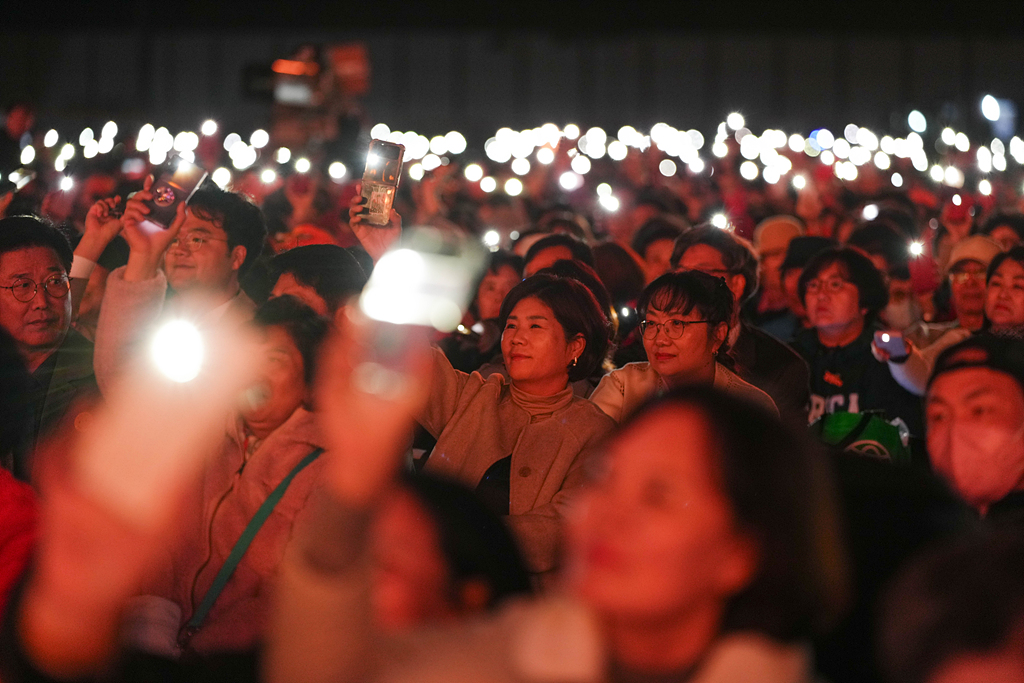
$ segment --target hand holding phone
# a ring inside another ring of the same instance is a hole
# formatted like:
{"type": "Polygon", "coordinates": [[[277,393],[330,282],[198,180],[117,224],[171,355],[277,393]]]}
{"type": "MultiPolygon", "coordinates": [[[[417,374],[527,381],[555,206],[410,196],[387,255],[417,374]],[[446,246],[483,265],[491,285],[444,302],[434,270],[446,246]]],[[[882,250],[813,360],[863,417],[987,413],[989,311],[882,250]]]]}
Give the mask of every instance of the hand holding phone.
{"type": "Polygon", "coordinates": [[[403,158],[405,149],[403,145],[374,139],[370,144],[362,181],[361,195],[366,199],[366,221],[372,225],[381,226],[388,225],[395,196],[401,175],[403,158]]]}
{"type": "Polygon", "coordinates": [[[901,332],[897,331],[876,331],[874,335],[874,345],[882,354],[885,361],[905,358],[909,353],[909,349],[907,343],[904,339],[901,332]]]}
{"type": "Polygon", "coordinates": [[[178,204],[186,204],[208,175],[202,168],[179,157],[172,157],[158,172],[152,185],[149,189],[151,197],[144,202],[149,210],[147,217],[141,222],[141,226],[150,230],[167,229],[176,217],[178,204]]]}

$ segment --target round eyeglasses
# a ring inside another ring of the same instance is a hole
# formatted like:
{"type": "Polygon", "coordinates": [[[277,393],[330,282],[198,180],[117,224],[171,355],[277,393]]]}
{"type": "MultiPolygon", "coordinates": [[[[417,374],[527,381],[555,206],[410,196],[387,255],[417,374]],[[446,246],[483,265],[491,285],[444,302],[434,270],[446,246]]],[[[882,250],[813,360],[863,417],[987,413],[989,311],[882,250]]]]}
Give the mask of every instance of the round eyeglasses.
{"type": "Polygon", "coordinates": [[[41,284],[47,295],[53,298],[63,298],[68,294],[70,286],[67,276],[50,277],[42,283],[37,283],[27,278],[20,278],[14,281],[13,285],[0,287],[0,288],[10,290],[15,299],[20,302],[29,302],[34,298],[41,284]]]}
{"type": "Polygon", "coordinates": [[[639,328],[644,338],[649,339],[655,339],[659,330],[664,330],[665,335],[670,339],[679,339],[683,334],[687,326],[693,324],[708,323],[711,321],[705,320],[687,321],[676,319],[670,319],[663,323],[655,323],[644,320],[640,323],[639,328]]]}

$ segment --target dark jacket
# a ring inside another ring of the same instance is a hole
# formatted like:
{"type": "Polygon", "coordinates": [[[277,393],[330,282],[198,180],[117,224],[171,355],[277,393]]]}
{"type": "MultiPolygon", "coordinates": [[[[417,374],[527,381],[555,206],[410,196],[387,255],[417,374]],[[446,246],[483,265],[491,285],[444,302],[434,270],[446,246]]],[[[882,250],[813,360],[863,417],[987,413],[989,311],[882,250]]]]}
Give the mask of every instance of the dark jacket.
{"type": "Polygon", "coordinates": [[[31,473],[31,456],[37,446],[67,415],[79,399],[99,396],[93,369],[93,344],[75,330],[70,329],[61,345],[32,373],[28,395],[31,417],[31,421],[21,447],[15,452],[13,471],[20,480],[28,481],[31,473]]]}
{"type": "Polygon", "coordinates": [[[806,330],[797,335],[794,347],[808,363],[810,370],[811,407],[809,419],[812,423],[826,413],[845,411],[856,413],[868,410],[881,410],[886,420],[902,418],[913,436],[924,436],[922,400],[907,391],[894,380],[886,364],[877,361],[871,353],[870,346],[874,330],[867,325],[861,335],[849,345],[841,347],[826,347],[820,343],[815,330],[806,330]]]}
{"type": "Polygon", "coordinates": [[[734,362],[733,369],[741,378],[759,388],[770,396],[778,407],[781,419],[788,424],[802,427],[806,426],[810,396],[809,385],[809,369],[803,358],[791,348],[777,339],[757,328],[742,322],[739,335],[730,353],[734,362]]]}

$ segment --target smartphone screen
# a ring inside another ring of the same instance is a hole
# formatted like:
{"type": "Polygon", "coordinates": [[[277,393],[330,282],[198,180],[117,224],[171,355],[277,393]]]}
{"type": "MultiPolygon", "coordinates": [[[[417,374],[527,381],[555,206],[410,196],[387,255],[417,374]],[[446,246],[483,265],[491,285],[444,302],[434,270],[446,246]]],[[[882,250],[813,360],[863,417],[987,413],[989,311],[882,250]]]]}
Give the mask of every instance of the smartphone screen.
{"type": "Polygon", "coordinates": [[[206,170],[179,157],[173,157],[160,169],[151,188],[153,199],[145,202],[151,211],[141,226],[153,231],[167,229],[175,217],[178,205],[189,200],[207,176],[206,170]]]}
{"type": "Polygon", "coordinates": [[[404,149],[402,145],[374,139],[370,144],[363,176],[362,195],[366,200],[366,221],[373,225],[386,225],[389,221],[396,191],[401,175],[404,149]]]}

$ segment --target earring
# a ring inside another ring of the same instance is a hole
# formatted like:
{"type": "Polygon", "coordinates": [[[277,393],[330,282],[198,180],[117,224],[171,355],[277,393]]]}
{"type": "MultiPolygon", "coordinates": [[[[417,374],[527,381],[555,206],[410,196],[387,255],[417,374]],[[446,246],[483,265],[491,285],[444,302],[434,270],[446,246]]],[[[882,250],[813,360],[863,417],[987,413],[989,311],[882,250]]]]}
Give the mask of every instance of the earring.
{"type": "Polygon", "coordinates": [[[577,358],[574,357],[571,364],[572,367],[576,367],[577,363],[577,358]]]}

